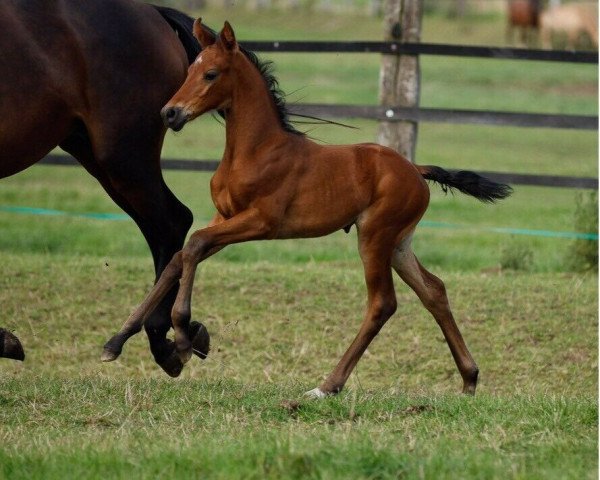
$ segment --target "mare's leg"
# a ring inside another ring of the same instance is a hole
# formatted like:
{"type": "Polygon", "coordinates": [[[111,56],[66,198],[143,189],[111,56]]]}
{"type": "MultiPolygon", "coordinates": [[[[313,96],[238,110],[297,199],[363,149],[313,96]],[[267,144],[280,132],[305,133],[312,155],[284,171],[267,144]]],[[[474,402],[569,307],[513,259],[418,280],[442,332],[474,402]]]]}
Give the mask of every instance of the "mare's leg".
{"type": "Polygon", "coordinates": [[[399,275],[415,292],[425,307],[434,317],[441,329],[463,379],[463,393],[474,394],[476,389],[478,374],[478,368],[471,355],[456,324],[450,308],[444,284],[441,280],[426,270],[418,261],[410,247],[410,235],[393,251],[392,266],[399,275]]]}
{"type": "Polygon", "coordinates": [[[386,235],[379,232],[369,232],[369,227],[362,227],[359,231],[359,249],[363,263],[368,295],[368,303],[366,315],[361,326],[358,334],[340,360],[338,364],[323,383],[319,387],[307,392],[308,396],[318,398],[339,393],[342,389],[355,366],[368,346],[395,311],[397,304],[393,283],[390,261],[393,248],[393,241],[386,235]]]}
{"type": "Polygon", "coordinates": [[[127,338],[139,330],[154,307],[164,296],[170,287],[180,280],[179,292],[172,310],[172,320],[175,333],[175,342],[178,354],[183,362],[188,361],[192,353],[192,346],[188,335],[191,312],[191,296],[196,268],[199,263],[217,252],[227,245],[257,239],[270,238],[275,226],[270,218],[265,218],[256,208],[243,212],[227,220],[213,222],[213,224],[192,234],[185,246],[172,260],[144,301],[129,318],[118,333],[106,344],[102,359],[106,361],[117,359],[127,338]]]}
{"type": "MultiPolygon", "coordinates": [[[[75,157],[97,179],[108,194],[136,223],[142,232],[152,252],[157,279],[175,253],[180,249],[192,221],[191,212],[179,202],[165,184],[160,169],[159,158],[164,130],[158,122],[144,129],[138,126],[144,133],[143,137],[132,133],[124,137],[113,137],[106,133],[98,135],[93,145],[86,128],[81,121],[72,133],[60,146],[75,157]]],[[[149,315],[145,325],[151,350],[157,363],[171,376],[178,376],[183,366],[174,350],[174,344],[165,337],[171,326],[170,313],[176,293],[176,284],[164,296],[149,315]]]]}

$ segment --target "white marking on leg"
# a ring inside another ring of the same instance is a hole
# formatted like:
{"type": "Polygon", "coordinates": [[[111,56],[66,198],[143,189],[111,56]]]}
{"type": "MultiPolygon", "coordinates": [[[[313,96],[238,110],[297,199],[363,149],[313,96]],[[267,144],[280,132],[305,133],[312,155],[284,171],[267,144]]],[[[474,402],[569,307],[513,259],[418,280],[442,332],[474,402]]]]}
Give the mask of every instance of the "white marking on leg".
{"type": "Polygon", "coordinates": [[[305,392],[304,396],[305,396],[312,399],[321,399],[331,395],[326,393],[322,391],[318,387],[306,392],[305,392]]]}

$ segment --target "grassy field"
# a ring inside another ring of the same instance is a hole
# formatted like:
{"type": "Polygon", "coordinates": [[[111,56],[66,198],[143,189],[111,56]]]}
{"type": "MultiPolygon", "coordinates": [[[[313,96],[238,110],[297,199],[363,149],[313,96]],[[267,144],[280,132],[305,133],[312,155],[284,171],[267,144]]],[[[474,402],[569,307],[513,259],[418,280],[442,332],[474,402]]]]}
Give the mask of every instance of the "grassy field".
{"type": "MultiPolygon", "coordinates": [[[[301,393],[316,386],[338,361],[359,327],[366,297],[354,231],[320,239],[252,243],[229,247],[200,267],[194,294],[193,317],[206,324],[212,336],[212,350],[206,362],[194,358],[178,380],[168,379],[153,362],[143,334],[132,338],[117,363],[101,364],[101,347],[151,287],[153,270],[148,250],[132,220],[99,220],[84,216],[89,213],[121,213],[83,169],[37,166],[0,182],[0,284],[1,326],[16,332],[28,354],[24,364],[0,360],[0,479],[105,478],[279,478],[567,479],[598,478],[598,276],[571,271],[572,239],[497,233],[493,227],[574,232],[577,190],[517,187],[511,199],[492,207],[461,196],[445,196],[434,186],[431,206],[414,240],[415,251],[424,264],[445,281],[454,313],[482,373],[476,397],[459,396],[460,379],[438,327],[403,283],[396,281],[399,309],[366,353],[341,395],[319,402],[305,400],[301,393]],[[30,215],[17,207],[59,210],[62,215],[30,215]],[[506,269],[507,257],[521,270],[506,269]]],[[[422,105],[434,107],[473,108],[596,115],[597,109],[597,66],[424,57],[422,105]]],[[[422,124],[419,133],[417,162],[457,168],[589,176],[597,176],[598,133],[588,132],[422,124]]],[[[377,103],[378,59],[375,55],[272,55],[290,102],[377,103]]],[[[372,18],[284,12],[254,13],[236,8],[201,12],[208,23],[216,26],[229,17],[241,39],[380,39],[380,23],[372,18]]],[[[453,22],[436,15],[424,18],[424,40],[474,44],[502,44],[504,31],[502,17],[490,15],[453,22]]],[[[220,158],[224,129],[209,117],[167,136],[164,157],[220,158]]],[[[208,189],[209,174],[166,172],[167,183],[194,212],[197,229],[213,215],[208,189]]],[[[377,125],[348,119],[360,132],[320,126],[309,133],[325,142],[373,141],[377,125]]]]}
{"type": "Polygon", "coordinates": [[[303,400],[301,393],[315,386],[333,366],[357,330],[365,298],[360,266],[351,262],[313,262],[294,266],[272,262],[242,264],[211,259],[201,269],[195,292],[194,316],[207,324],[212,334],[212,351],[205,363],[195,359],[178,380],[167,379],[153,364],[142,335],[132,339],[117,364],[99,363],[100,346],[150,286],[151,264],[122,257],[111,259],[44,254],[24,256],[4,253],[5,274],[0,281],[0,293],[5,325],[20,334],[30,355],[25,364],[1,363],[0,375],[0,478],[152,478],[179,475],[209,478],[594,478],[597,471],[597,326],[596,277],[589,275],[462,273],[443,273],[458,321],[482,372],[479,393],[474,399],[458,395],[460,380],[439,330],[406,287],[398,285],[399,311],[371,346],[341,396],[321,402],[303,400]]]}

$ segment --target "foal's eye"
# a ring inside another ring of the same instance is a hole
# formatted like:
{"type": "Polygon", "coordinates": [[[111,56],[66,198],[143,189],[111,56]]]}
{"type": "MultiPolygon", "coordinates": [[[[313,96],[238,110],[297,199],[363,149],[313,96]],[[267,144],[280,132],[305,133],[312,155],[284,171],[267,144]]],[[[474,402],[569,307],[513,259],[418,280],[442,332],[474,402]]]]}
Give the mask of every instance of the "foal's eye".
{"type": "Polygon", "coordinates": [[[212,81],[216,79],[218,77],[219,73],[218,71],[214,70],[209,70],[211,71],[207,71],[204,75],[204,79],[207,81],[212,81]]]}

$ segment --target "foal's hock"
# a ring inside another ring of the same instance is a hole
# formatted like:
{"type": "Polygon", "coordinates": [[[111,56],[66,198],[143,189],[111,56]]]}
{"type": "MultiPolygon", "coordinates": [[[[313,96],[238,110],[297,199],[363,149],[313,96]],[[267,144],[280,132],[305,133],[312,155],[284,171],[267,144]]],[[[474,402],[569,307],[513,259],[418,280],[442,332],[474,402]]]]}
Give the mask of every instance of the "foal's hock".
{"type": "Polygon", "coordinates": [[[212,198],[218,213],[208,226],[193,233],[184,248],[175,255],[150,293],[115,336],[104,346],[103,361],[114,360],[121,352],[124,342],[141,328],[146,318],[179,280],[179,289],[172,313],[176,349],[182,361],[187,362],[191,356],[190,325],[192,286],[197,265],[227,245],[253,240],[316,237],[356,225],[368,294],[367,313],[357,336],[327,379],[308,394],[317,397],[338,393],[369,344],[393,313],[397,305],[392,276],[392,269],[412,288],[440,325],[463,379],[463,392],[475,393],[478,369],[454,321],[442,281],[427,271],[418,261],[411,249],[411,239],[416,226],[428,206],[429,192],[425,179],[436,181],[445,189],[455,188],[482,201],[492,202],[510,195],[510,187],[492,182],[472,172],[451,173],[438,167],[416,166],[392,150],[375,144],[324,146],[311,141],[289,123],[282,95],[267,66],[237,44],[233,30],[227,22],[218,36],[196,20],[193,32],[202,47],[202,52],[190,67],[185,83],[162,110],[163,120],[172,129],[179,130],[189,121],[210,110],[223,111],[226,124],[226,145],[222,160],[211,181],[212,198]]]}

